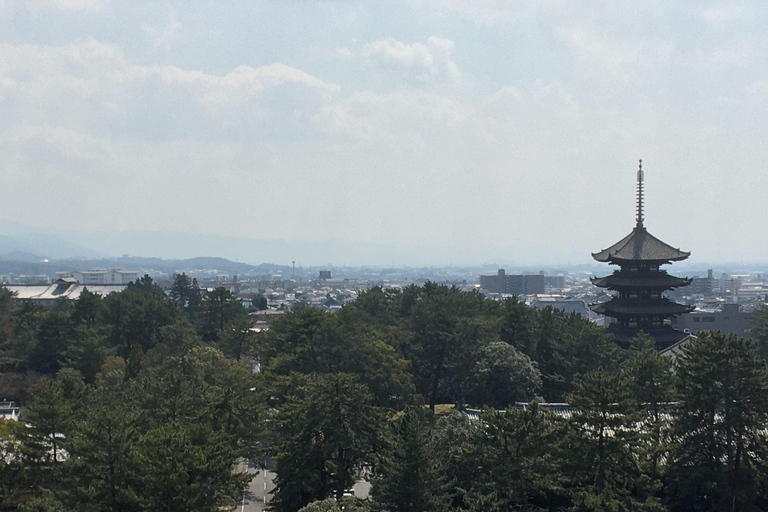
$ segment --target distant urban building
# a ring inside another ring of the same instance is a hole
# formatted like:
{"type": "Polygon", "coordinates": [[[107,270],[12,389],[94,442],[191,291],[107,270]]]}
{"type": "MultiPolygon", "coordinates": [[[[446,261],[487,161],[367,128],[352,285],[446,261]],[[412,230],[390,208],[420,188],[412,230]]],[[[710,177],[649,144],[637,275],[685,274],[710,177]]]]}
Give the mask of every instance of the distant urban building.
{"type": "Polygon", "coordinates": [[[749,331],[753,328],[752,320],[754,316],[754,312],[749,312],[741,311],[738,304],[723,304],[721,311],[708,312],[700,311],[695,311],[672,319],[672,325],[677,329],[688,333],[695,334],[704,331],[716,330],[728,334],[734,334],[740,337],[749,337],[749,331]]]}
{"type": "Polygon", "coordinates": [[[332,278],[331,273],[331,271],[327,270],[320,270],[319,273],[318,279],[323,280],[327,280],[332,278]]]}
{"type": "Polygon", "coordinates": [[[49,276],[42,274],[38,275],[20,275],[14,280],[15,284],[28,285],[36,285],[51,284],[51,279],[49,276]]]}
{"type": "Polygon", "coordinates": [[[692,307],[674,302],[663,296],[664,291],[689,285],[692,280],[673,276],[660,269],[661,265],[687,259],[690,253],[672,247],[651,235],[643,225],[643,172],[641,163],[637,175],[637,207],[636,226],[629,235],[610,247],[592,255],[595,260],[620,266],[619,270],[608,276],[591,280],[595,286],[616,291],[619,295],[606,302],[590,305],[593,311],[611,318],[613,322],[607,327],[617,344],[627,346],[640,330],[648,334],[655,340],[657,348],[663,349],[683,339],[686,334],[671,327],[668,319],[692,311],[692,307]]]}
{"type": "Polygon", "coordinates": [[[15,403],[11,401],[4,400],[0,402],[0,420],[9,420],[18,421],[19,417],[20,409],[15,403]]]}
{"type": "Polygon", "coordinates": [[[565,276],[557,275],[559,276],[548,276],[544,275],[544,283],[547,288],[561,289],[565,287],[565,276]]]}
{"type": "Polygon", "coordinates": [[[707,277],[694,277],[686,291],[691,295],[696,295],[707,296],[712,295],[715,289],[715,280],[713,277],[713,272],[711,268],[707,272],[707,277]]]}
{"type": "Polygon", "coordinates": [[[125,271],[117,269],[111,269],[109,270],[92,270],[68,272],[57,272],[57,277],[62,278],[75,278],[80,284],[87,285],[125,285],[138,280],[141,276],[139,271],[125,271]]]}
{"type": "Polygon", "coordinates": [[[535,275],[509,275],[507,281],[508,293],[516,295],[524,295],[543,294],[545,291],[545,282],[543,274],[539,274],[535,275]]]}
{"type": "Polygon", "coordinates": [[[486,276],[480,276],[480,282],[481,288],[488,293],[523,295],[543,294],[545,291],[545,277],[543,274],[533,275],[507,275],[504,269],[500,269],[496,275],[486,276]]]}
{"type": "Polygon", "coordinates": [[[481,289],[489,293],[495,293],[500,294],[507,293],[507,283],[505,269],[499,269],[497,275],[484,276],[480,275],[480,281],[481,289]]]}
{"type": "Polygon", "coordinates": [[[118,292],[125,290],[127,285],[123,284],[91,285],[86,285],[78,283],[76,279],[71,277],[63,277],[49,285],[6,285],[7,289],[14,293],[14,299],[19,300],[27,300],[45,306],[51,306],[58,300],[77,300],[86,288],[89,292],[104,296],[111,293],[118,292]]]}
{"type": "Polygon", "coordinates": [[[541,310],[547,307],[551,307],[555,309],[559,309],[569,314],[573,312],[591,320],[596,316],[588,307],[584,300],[576,299],[568,299],[562,296],[542,295],[538,295],[530,304],[531,307],[541,310]]]}

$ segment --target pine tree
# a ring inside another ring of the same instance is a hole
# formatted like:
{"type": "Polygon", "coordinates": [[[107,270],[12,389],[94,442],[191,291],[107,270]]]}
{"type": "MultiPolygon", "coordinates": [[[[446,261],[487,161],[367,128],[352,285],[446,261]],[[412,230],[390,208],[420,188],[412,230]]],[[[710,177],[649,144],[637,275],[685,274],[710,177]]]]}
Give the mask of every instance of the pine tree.
{"type": "Polygon", "coordinates": [[[659,477],[659,464],[666,456],[670,440],[670,405],[675,395],[672,364],[670,359],[662,355],[656,350],[654,340],[644,333],[640,333],[631,343],[631,355],[625,363],[625,370],[631,381],[631,386],[638,404],[642,425],[641,429],[644,434],[642,455],[646,471],[653,481],[659,477]]]}
{"type": "Polygon", "coordinates": [[[571,418],[570,459],[566,472],[573,480],[574,511],[579,512],[607,510],[626,511],[653,510],[660,508],[656,499],[648,495],[650,491],[638,465],[637,453],[639,449],[640,437],[637,426],[638,418],[629,379],[621,373],[608,373],[600,369],[584,376],[577,384],[573,395],[569,396],[569,402],[579,409],[571,418]]]}
{"type": "Polygon", "coordinates": [[[700,511],[718,509],[746,511],[767,509],[768,501],[764,482],[768,475],[765,463],[768,458],[768,369],[758,354],[755,342],[716,332],[705,332],[686,344],[677,360],[676,378],[679,400],[674,423],[676,446],[671,455],[670,498],[676,510],[700,511]]]}
{"type": "Polygon", "coordinates": [[[446,509],[448,499],[444,474],[435,452],[435,444],[423,414],[416,408],[407,408],[401,417],[394,422],[389,446],[378,460],[377,474],[373,482],[371,491],[374,499],[386,512],[441,512],[446,509]]]}

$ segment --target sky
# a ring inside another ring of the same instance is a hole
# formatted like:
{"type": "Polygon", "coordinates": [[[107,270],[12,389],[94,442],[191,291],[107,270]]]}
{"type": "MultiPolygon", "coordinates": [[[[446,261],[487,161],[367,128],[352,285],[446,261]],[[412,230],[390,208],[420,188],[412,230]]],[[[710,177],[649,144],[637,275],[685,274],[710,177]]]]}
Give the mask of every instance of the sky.
{"type": "MultiPolygon", "coordinates": [[[[424,264],[508,262],[523,264],[581,263],[626,235],[634,225],[635,175],[641,157],[646,177],[646,227],[658,238],[692,253],[691,261],[768,261],[768,172],[768,6],[765,2],[513,0],[234,1],[0,0],[0,220],[40,229],[104,233],[143,232],[182,234],[218,240],[207,255],[227,255],[226,238],[279,241],[306,247],[388,247],[387,260],[400,251],[400,263],[424,264]]],[[[338,264],[363,263],[351,248],[338,264]]],[[[304,254],[298,260],[325,262],[328,254],[304,254]]]]}

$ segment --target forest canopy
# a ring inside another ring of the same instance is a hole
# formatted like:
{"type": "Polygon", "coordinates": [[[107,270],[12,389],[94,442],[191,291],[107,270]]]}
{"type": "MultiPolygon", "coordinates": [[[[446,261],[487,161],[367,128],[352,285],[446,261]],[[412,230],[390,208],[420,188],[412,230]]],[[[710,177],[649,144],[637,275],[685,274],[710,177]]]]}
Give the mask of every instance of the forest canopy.
{"type": "Polygon", "coordinates": [[[4,397],[22,404],[22,422],[0,421],[0,510],[216,511],[237,506],[249,478],[239,469],[245,461],[274,467],[276,488],[269,506],[276,512],[355,510],[401,511],[626,510],[765,510],[768,506],[768,438],[768,376],[761,343],[713,332],[688,342],[674,360],[659,355],[648,336],[639,335],[628,350],[619,348],[599,325],[552,308],[536,310],[513,298],[498,301],[433,283],[396,290],[371,287],[335,314],[302,306],[274,321],[268,331],[256,332],[237,298],[223,288],[204,294],[185,275],[166,293],[147,278],[105,298],[85,291],[76,302],[47,309],[16,299],[0,287],[0,384],[4,397]],[[348,496],[359,478],[372,483],[370,500],[348,496]],[[547,404],[567,402],[567,415],[547,404]]]}

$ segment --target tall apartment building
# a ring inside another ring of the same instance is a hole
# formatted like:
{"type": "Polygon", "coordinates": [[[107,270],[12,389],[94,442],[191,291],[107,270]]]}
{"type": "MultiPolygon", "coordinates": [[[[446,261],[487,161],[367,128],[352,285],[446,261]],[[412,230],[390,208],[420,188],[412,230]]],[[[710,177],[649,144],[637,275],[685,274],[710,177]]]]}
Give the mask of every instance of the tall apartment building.
{"type": "Polygon", "coordinates": [[[481,288],[488,293],[502,293],[518,295],[522,295],[543,294],[545,290],[545,277],[542,273],[534,275],[507,275],[504,269],[500,269],[496,275],[484,276],[480,275],[480,280],[481,288]]]}

